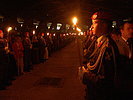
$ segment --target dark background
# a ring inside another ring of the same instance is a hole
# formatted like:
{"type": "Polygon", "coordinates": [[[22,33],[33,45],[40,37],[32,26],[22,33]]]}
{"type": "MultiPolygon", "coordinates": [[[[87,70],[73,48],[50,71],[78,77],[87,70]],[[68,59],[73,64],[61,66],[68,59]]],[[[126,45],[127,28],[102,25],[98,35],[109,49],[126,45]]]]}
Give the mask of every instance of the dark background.
{"type": "Polygon", "coordinates": [[[71,23],[71,19],[73,16],[77,16],[79,20],[79,23],[86,24],[88,24],[90,20],[91,15],[96,11],[101,10],[106,10],[112,13],[115,17],[115,19],[121,19],[133,16],[133,0],[1,0],[0,5],[0,15],[8,17],[22,17],[26,19],[33,19],[40,20],[45,21],[43,20],[52,21],[56,21],[66,23],[71,23]]]}

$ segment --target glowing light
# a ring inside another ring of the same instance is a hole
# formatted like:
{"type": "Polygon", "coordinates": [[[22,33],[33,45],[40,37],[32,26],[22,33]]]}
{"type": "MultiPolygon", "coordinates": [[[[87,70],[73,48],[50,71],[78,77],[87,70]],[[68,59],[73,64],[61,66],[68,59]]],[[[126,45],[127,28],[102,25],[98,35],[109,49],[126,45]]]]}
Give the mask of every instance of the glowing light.
{"type": "Polygon", "coordinates": [[[21,27],[23,27],[23,24],[21,24],[21,27]]]}
{"type": "Polygon", "coordinates": [[[12,27],[8,27],[7,30],[9,33],[12,29],[12,27]]]}
{"type": "Polygon", "coordinates": [[[38,28],[38,25],[36,25],[36,28],[38,28]]]}
{"type": "Polygon", "coordinates": [[[84,33],[82,32],[79,33],[82,35],[84,35],[84,33]]]}
{"type": "Polygon", "coordinates": [[[57,23],[57,30],[61,30],[60,29],[62,25],[63,24],[57,23]]]}
{"type": "Polygon", "coordinates": [[[35,34],[35,30],[33,30],[33,36],[35,34]]]}
{"type": "Polygon", "coordinates": [[[77,19],[75,16],[73,19],[73,24],[76,25],[78,20],[77,19]]]}
{"type": "Polygon", "coordinates": [[[72,33],[72,35],[76,35],[76,33],[72,33]]]}
{"type": "Polygon", "coordinates": [[[77,27],[77,31],[81,32],[81,29],[77,27]]]}
{"type": "Polygon", "coordinates": [[[48,29],[50,29],[50,26],[48,26],[48,29]]]}
{"type": "Polygon", "coordinates": [[[42,33],[42,36],[44,36],[44,33],[42,33]]]}
{"type": "Polygon", "coordinates": [[[47,37],[48,36],[51,34],[47,33],[47,37]]]}
{"type": "Polygon", "coordinates": [[[114,28],[116,26],[111,26],[114,28]]]}
{"type": "Polygon", "coordinates": [[[66,34],[63,34],[63,36],[66,36],[66,34]]]}
{"type": "Polygon", "coordinates": [[[50,30],[52,23],[47,23],[48,30],[49,28],[50,30]]]}
{"type": "Polygon", "coordinates": [[[52,35],[55,36],[55,34],[52,35]]]}

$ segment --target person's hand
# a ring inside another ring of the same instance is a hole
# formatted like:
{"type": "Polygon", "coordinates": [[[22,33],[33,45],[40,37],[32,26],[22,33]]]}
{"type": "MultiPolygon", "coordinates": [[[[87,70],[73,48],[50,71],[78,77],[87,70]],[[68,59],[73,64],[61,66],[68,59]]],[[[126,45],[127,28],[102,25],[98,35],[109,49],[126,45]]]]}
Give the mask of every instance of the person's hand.
{"type": "Polygon", "coordinates": [[[87,69],[83,66],[81,67],[83,72],[87,72],[87,69]]]}

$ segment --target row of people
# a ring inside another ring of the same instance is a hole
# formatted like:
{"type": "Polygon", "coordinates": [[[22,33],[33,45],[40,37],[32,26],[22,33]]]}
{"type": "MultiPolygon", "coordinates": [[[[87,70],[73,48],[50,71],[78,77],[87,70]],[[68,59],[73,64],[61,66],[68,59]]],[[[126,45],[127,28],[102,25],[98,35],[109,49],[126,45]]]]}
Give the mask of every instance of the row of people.
{"type": "Polygon", "coordinates": [[[86,100],[119,100],[124,98],[128,100],[131,98],[133,91],[133,85],[132,87],[133,81],[133,20],[123,21],[123,24],[122,22],[118,31],[112,31],[112,19],[111,15],[107,12],[101,11],[94,13],[91,18],[92,20],[92,24],[89,32],[90,34],[84,42],[84,56],[85,62],[84,60],[83,65],[81,68],[83,75],[82,81],[86,86],[86,100]],[[115,32],[117,33],[112,33],[115,32]]]}
{"type": "Polygon", "coordinates": [[[14,79],[14,77],[22,75],[26,72],[32,71],[34,63],[35,64],[44,63],[49,57],[55,51],[63,47],[72,41],[72,37],[68,36],[60,39],[59,40],[56,36],[52,38],[51,36],[44,36],[44,33],[39,34],[38,36],[34,35],[30,37],[29,32],[26,32],[23,37],[19,34],[11,34],[11,36],[6,39],[4,38],[4,34],[1,30],[0,35],[0,89],[2,89],[6,88],[6,86],[11,84],[12,81],[10,80],[14,79]]]}

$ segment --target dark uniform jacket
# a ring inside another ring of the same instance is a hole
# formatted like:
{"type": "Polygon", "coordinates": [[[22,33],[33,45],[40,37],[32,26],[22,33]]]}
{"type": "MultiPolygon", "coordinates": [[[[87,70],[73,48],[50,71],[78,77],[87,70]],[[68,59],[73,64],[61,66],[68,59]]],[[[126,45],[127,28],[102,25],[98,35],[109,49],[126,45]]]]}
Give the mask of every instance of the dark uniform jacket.
{"type": "Polygon", "coordinates": [[[117,62],[118,59],[117,58],[119,54],[118,51],[118,49],[114,41],[107,35],[102,35],[102,36],[98,38],[96,43],[94,51],[90,56],[88,59],[90,59],[87,65],[88,66],[88,70],[89,70],[94,73],[97,74],[98,74],[102,77],[105,84],[108,85],[112,86],[114,85],[115,71],[117,70],[115,70],[118,64],[117,65],[118,60],[117,62]]]}
{"type": "Polygon", "coordinates": [[[6,79],[7,79],[8,65],[9,59],[8,58],[8,54],[6,52],[5,48],[7,45],[7,43],[5,39],[0,39],[0,89],[2,85],[2,82],[6,79]]]}
{"type": "Polygon", "coordinates": [[[119,88],[120,88],[125,91],[129,91],[131,90],[132,92],[133,88],[133,85],[132,87],[133,81],[133,65],[131,55],[133,52],[131,53],[131,50],[130,49],[128,45],[127,41],[125,41],[121,36],[117,41],[116,39],[116,43],[118,47],[120,55],[120,63],[119,63],[120,65],[118,69],[116,70],[118,70],[119,82],[120,80],[119,84],[119,88]]]}
{"type": "Polygon", "coordinates": [[[83,83],[87,85],[88,90],[92,89],[91,90],[93,91],[91,91],[87,94],[93,96],[94,99],[92,100],[107,100],[111,98],[112,98],[113,92],[113,91],[115,84],[116,70],[118,63],[117,65],[118,60],[117,58],[119,55],[118,49],[115,43],[110,37],[111,36],[106,35],[102,35],[96,40],[95,44],[95,48],[93,52],[88,58],[89,60],[87,64],[87,68],[88,72],[84,73],[83,79],[83,83]]]}

